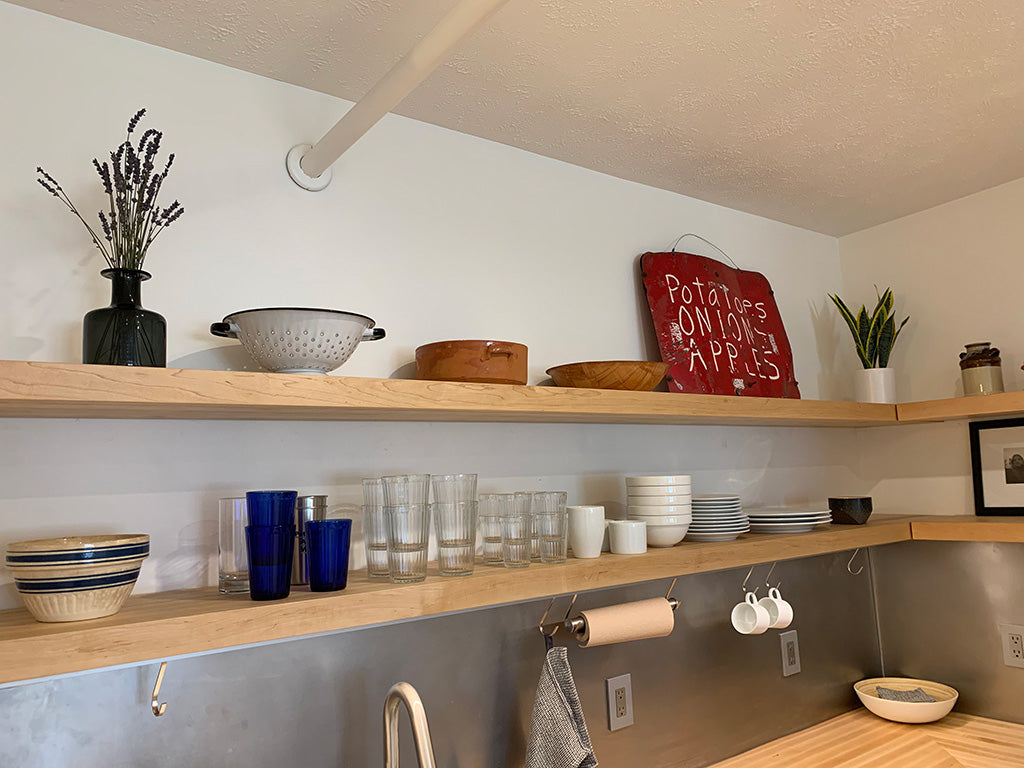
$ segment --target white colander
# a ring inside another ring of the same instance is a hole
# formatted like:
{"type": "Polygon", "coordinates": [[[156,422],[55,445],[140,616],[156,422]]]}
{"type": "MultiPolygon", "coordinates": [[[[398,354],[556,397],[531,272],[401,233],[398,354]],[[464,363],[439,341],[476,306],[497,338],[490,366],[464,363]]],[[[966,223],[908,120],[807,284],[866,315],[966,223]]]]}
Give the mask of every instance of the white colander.
{"type": "Polygon", "coordinates": [[[374,341],[386,337],[384,329],[374,328],[374,320],[363,315],[336,310],[305,308],[262,308],[233,313],[225,317],[222,322],[211,324],[210,331],[213,335],[238,339],[246,350],[262,368],[281,373],[324,374],[339,367],[348,359],[361,341],[374,341]]]}

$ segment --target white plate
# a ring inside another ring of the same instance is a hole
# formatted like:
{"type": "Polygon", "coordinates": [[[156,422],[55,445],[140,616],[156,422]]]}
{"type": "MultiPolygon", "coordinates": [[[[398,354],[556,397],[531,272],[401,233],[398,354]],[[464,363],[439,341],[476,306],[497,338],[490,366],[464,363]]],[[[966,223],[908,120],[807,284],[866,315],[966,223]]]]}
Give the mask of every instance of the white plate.
{"type": "Polygon", "coordinates": [[[748,508],[748,512],[759,516],[768,517],[815,516],[831,514],[830,510],[817,508],[748,508]]]}
{"type": "Polygon", "coordinates": [[[687,495],[685,496],[691,496],[691,485],[677,484],[679,485],[660,485],[638,486],[627,486],[627,491],[630,495],[637,496],[687,495]]]}
{"type": "Polygon", "coordinates": [[[695,500],[711,502],[720,502],[725,501],[740,502],[741,497],[737,495],[723,494],[699,494],[694,496],[695,500]]]}
{"type": "Polygon", "coordinates": [[[687,475],[670,475],[668,476],[626,476],[626,486],[660,486],[664,485],[673,486],[691,486],[691,476],[687,475]]]}
{"type": "Polygon", "coordinates": [[[751,527],[744,523],[738,524],[716,525],[701,525],[697,523],[691,522],[690,526],[692,530],[709,532],[712,531],[724,531],[741,530],[746,531],[751,527]]]}
{"type": "Polygon", "coordinates": [[[702,504],[691,498],[691,502],[694,508],[711,511],[734,510],[742,509],[742,505],[738,503],[721,504],[717,505],[702,504]]]}
{"type": "Polygon", "coordinates": [[[685,505],[689,507],[691,504],[691,499],[689,495],[642,496],[636,496],[631,494],[627,496],[627,504],[637,506],[656,506],[685,505]]]}
{"type": "Polygon", "coordinates": [[[808,523],[817,524],[831,522],[830,516],[781,518],[762,518],[754,514],[748,514],[750,521],[757,521],[766,524],[801,523],[808,523]]]}
{"type": "Polygon", "coordinates": [[[760,533],[803,533],[810,532],[814,529],[814,524],[790,524],[768,525],[759,525],[755,523],[751,523],[750,528],[751,532],[760,533]]]}
{"type": "Polygon", "coordinates": [[[699,533],[688,531],[683,541],[688,541],[700,543],[705,542],[724,542],[736,540],[742,532],[728,533],[699,533]]]}
{"type": "Polygon", "coordinates": [[[692,510],[692,513],[695,519],[709,521],[727,520],[736,519],[747,519],[747,516],[740,512],[731,513],[711,514],[703,513],[696,510],[692,510]]]}

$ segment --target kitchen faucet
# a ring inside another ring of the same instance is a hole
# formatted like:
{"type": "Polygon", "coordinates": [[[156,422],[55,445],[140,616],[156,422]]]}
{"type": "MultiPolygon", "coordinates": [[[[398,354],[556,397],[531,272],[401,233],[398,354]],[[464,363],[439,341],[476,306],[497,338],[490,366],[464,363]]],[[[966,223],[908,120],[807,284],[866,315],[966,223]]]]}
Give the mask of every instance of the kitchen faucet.
{"type": "Polygon", "coordinates": [[[384,768],[399,768],[398,735],[398,716],[400,704],[404,702],[409,714],[419,764],[420,768],[437,768],[434,755],[424,706],[419,695],[413,686],[406,682],[399,682],[392,686],[386,697],[383,716],[384,746],[384,768]]]}

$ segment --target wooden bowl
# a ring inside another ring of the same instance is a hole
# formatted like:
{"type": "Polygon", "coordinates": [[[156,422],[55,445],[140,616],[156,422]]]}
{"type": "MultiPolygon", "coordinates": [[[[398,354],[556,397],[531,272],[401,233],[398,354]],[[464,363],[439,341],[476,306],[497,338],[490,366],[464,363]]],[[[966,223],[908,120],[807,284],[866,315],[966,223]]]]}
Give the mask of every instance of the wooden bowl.
{"type": "Polygon", "coordinates": [[[528,350],[525,345],[513,342],[486,340],[447,340],[419,346],[415,351],[416,378],[422,380],[453,381],[458,382],[512,384],[525,385],[527,381],[527,358],[528,350]]]}
{"type": "Polygon", "coordinates": [[[551,368],[546,371],[558,386],[569,387],[639,391],[652,391],[664,378],[669,368],[669,364],[661,362],[639,361],[591,361],[562,365],[551,368]]]}
{"type": "Polygon", "coordinates": [[[854,689],[862,704],[875,715],[892,721],[906,723],[922,723],[933,722],[946,716],[952,709],[958,698],[958,693],[955,689],[940,683],[925,680],[906,678],[884,677],[863,680],[856,683],[854,689]],[[878,686],[901,691],[912,690],[918,688],[935,698],[936,702],[902,702],[883,699],[877,696],[876,690],[878,686]]]}

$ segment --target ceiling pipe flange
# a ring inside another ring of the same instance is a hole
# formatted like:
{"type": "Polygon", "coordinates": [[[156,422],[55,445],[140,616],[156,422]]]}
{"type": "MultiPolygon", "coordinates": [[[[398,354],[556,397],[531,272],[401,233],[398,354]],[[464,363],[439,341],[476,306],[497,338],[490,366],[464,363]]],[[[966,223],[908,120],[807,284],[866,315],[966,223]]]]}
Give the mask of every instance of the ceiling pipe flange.
{"type": "Polygon", "coordinates": [[[297,185],[309,191],[321,191],[329,185],[332,179],[332,170],[329,166],[320,176],[313,177],[309,175],[302,169],[301,164],[302,157],[312,148],[312,144],[298,144],[290,149],[286,158],[286,165],[289,176],[297,185]]]}

